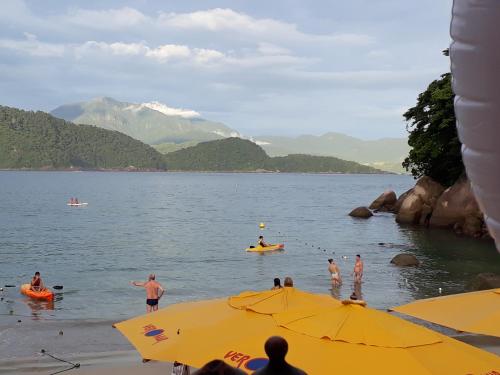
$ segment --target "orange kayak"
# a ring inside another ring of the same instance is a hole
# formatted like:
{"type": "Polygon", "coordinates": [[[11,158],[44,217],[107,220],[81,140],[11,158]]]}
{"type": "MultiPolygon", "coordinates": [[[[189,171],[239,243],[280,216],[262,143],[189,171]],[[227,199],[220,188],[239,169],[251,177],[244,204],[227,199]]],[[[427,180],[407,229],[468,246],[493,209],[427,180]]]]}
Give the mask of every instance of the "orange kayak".
{"type": "Polygon", "coordinates": [[[31,284],[23,284],[22,286],[21,284],[20,292],[25,295],[32,298],[37,299],[49,300],[49,301],[53,300],[54,296],[54,295],[53,291],[47,288],[45,290],[41,291],[35,291],[31,290],[30,285],[31,284]]]}

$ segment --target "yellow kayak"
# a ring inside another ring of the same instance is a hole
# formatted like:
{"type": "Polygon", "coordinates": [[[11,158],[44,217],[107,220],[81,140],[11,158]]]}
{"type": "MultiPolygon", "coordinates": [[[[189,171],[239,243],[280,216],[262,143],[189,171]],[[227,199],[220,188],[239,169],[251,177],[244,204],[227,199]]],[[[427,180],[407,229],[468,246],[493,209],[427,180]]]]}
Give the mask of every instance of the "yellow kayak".
{"type": "Polygon", "coordinates": [[[257,246],[251,246],[245,250],[248,252],[263,252],[280,250],[284,250],[284,244],[273,244],[275,245],[271,245],[264,247],[259,245],[257,246]]]}

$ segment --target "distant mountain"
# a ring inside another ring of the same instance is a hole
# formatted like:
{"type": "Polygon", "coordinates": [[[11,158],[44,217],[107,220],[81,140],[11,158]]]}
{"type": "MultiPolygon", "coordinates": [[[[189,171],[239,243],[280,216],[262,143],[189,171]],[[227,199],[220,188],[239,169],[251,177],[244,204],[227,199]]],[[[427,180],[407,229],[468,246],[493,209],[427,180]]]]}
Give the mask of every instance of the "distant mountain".
{"type": "Polygon", "coordinates": [[[384,138],[376,140],[363,140],[338,133],[331,132],[320,136],[305,135],[293,138],[292,137],[264,136],[255,137],[254,141],[259,145],[271,156],[283,156],[291,154],[307,154],[321,156],[330,156],[337,157],[342,159],[355,161],[362,164],[366,164],[377,168],[400,173],[403,169],[401,163],[408,154],[409,148],[406,138],[384,138]]]}
{"type": "Polygon", "coordinates": [[[54,117],[44,112],[30,112],[12,108],[0,106],[0,168],[9,169],[63,169],[67,168],[88,169],[149,169],[160,170],[165,169],[165,163],[162,155],[151,147],[124,134],[87,125],[77,125],[54,117]]]}
{"type": "Polygon", "coordinates": [[[291,155],[284,157],[269,157],[262,148],[250,141],[238,138],[228,138],[226,139],[199,143],[198,145],[166,154],[165,159],[169,170],[206,171],[269,171],[278,172],[345,173],[381,173],[381,170],[332,157],[321,157],[306,155],[291,155]]]}
{"type": "Polygon", "coordinates": [[[141,141],[151,145],[166,143],[179,144],[187,142],[198,142],[239,136],[239,133],[221,123],[209,121],[201,118],[197,112],[190,110],[172,108],[157,102],[139,104],[120,102],[111,98],[103,97],[84,102],[60,106],[52,111],[51,115],[76,123],[94,125],[105,129],[119,131],[141,141]]]}

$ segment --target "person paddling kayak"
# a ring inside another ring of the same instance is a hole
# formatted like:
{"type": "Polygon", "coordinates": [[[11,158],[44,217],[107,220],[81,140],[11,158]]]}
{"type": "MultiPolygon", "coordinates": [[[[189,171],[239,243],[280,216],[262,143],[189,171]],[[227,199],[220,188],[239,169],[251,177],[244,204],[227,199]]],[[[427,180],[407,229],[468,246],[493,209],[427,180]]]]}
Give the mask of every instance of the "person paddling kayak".
{"type": "Polygon", "coordinates": [[[261,236],[263,235],[259,236],[258,245],[262,247],[266,247],[271,246],[265,242],[263,236],[261,236]]]}
{"type": "Polygon", "coordinates": [[[150,274],[147,282],[141,282],[131,281],[132,285],[145,288],[147,297],[146,302],[146,307],[147,313],[158,310],[158,304],[159,300],[163,295],[165,291],[162,285],[155,280],[155,274],[150,274]]]}
{"type": "Polygon", "coordinates": [[[46,289],[41,278],[40,273],[39,271],[35,272],[34,276],[31,281],[30,285],[30,289],[33,291],[40,292],[46,289]]]}

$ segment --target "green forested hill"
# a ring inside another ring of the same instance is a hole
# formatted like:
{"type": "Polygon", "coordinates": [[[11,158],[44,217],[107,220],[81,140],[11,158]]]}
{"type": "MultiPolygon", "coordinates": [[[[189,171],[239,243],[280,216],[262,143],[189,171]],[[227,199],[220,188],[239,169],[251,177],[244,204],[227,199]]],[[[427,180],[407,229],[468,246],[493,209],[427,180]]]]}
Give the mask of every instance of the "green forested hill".
{"type": "Polygon", "coordinates": [[[206,171],[253,171],[264,167],[264,165],[269,158],[265,152],[258,146],[252,142],[238,138],[229,138],[221,140],[204,142],[197,145],[166,154],[165,155],[168,169],[179,170],[206,171]]]}
{"type": "Polygon", "coordinates": [[[339,159],[334,157],[316,156],[300,154],[293,154],[287,156],[270,158],[266,163],[266,169],[275,170],[282,172],[300,172],[323,173],[381,173],[381,171],[355,162],[339,159]]]}
{"type": "Polygon", "coordinates": [[[149,169],[164,169],[165,165],[162,155],[148,145],[116,131],[111,131],[87,125],[76,125],[54,117],[44,112],[31,112],[0,106],[0,168],[60,169],[72,167],[86,169],[115,169],[126,168],[149,169]]]}
{"type": "Polygon", "coordinates": [[[226,139],[199,143],[198,145],[169,153],[165,155],[168,169],[175,170],[208,171],[253,171],[258,170],[290,172],[335,173],[380,173],[382,171],[353,162],[347,161],[332,157],[322,157],[306,155],[291,155],[283,157],[269,157],[262,148],[250,141],[237,138],[228,138],[226,139]]]}

